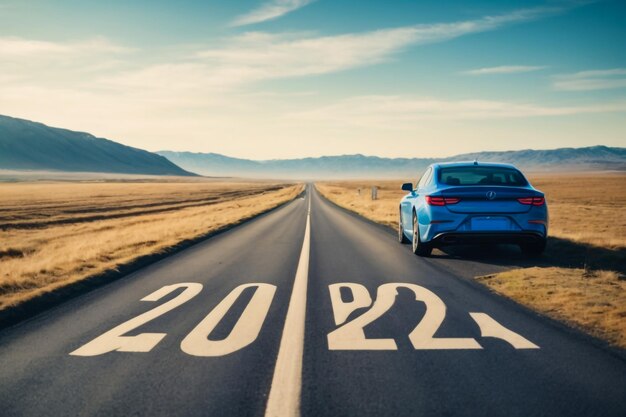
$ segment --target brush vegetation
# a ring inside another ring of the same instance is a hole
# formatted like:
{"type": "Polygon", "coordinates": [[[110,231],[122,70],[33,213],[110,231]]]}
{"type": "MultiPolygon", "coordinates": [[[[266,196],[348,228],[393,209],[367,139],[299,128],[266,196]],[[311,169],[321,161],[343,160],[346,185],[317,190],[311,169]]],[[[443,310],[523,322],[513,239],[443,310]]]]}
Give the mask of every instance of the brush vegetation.
{"type": "MultiPolygon", "coordinates": [[[[529,175],[532,184],[545,193],[550,209],[550,236],[546,253],[538,259],[523,259],[517,253],[511,254],[509,270],[476,278],[481,282],[497,292],[549,316],[561,320],[621,347],[626,348],[626,211],[626,173],[578,173],[529,175]]],[[[337,204],[379,223],[397,228],[399,199],[406,193],[399,189],[403,181],[342,181],[315,184],[323,195],[337,204]],[[378,186],[378,200],[372,201],[370,195],[371,186],[378,186]]],[[[499,265],[505,264],[508,259],[490,259],[499,265]]]]}
{"type": "Polygon", "coordinates": [[[116,268],[144,256],[164,251],[185,240],[196,238],[240,222],[295,198],[302,190],[302,185],[261,182],[248,183],[241,182],[200,181],[182,182],[129,182],[10,183],[0,184],[0,310],[69,284],[116,268]]]}

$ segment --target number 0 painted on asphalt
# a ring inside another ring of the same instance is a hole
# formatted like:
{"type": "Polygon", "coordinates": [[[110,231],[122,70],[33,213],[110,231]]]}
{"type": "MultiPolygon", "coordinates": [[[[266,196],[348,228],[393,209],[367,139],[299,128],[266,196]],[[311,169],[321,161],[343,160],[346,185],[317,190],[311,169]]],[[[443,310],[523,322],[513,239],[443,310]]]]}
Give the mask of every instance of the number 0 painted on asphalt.
{"type": "Polygon", "coordinates": [[[276,289],[274,285],[257,283],[242,285],[236,288],[192,330],[181,343],[181,350],[193,356],[202,356],[206,357],[221,356],[234,352],[250,344],[256,340],[269,310],[276,289]],[[228,336],[222,340],[209,340],[208,337],[244,290],[256,286],[256,291],[228,336]]]}

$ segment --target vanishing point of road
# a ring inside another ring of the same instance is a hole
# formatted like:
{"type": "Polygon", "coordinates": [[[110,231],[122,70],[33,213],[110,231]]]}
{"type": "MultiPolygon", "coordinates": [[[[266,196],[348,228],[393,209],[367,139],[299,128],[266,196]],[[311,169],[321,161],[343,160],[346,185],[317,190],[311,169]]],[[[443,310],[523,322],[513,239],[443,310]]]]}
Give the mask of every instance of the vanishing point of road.
{"type": "MultiPolygon", "coordinates": [[[[388,231],[332,205],[308,185],[307,192],[293,202],[9,328],[0,331],[0,416],[495,416],[626,416],[626,363],[624,356],[492,293],[444,265],[446,260],[417,258],[388,231]]],[[[473,269],[472,261],[456,261],[456,268],[473,269]]]]}

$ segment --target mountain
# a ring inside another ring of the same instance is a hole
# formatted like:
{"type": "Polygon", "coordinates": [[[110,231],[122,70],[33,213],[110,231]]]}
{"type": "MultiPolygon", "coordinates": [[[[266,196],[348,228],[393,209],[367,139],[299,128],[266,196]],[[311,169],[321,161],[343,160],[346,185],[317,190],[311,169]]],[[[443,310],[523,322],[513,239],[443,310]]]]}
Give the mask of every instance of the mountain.
{"type": "Polygon", "coordinates": [[[95,137],[86,133],[51,127],[36,122],[0,115],[0,169],[23,170],[44,170],[82,172],[98,172],[155,175],[189,176],[196,175],[179,167],[164,157],[147,151],[123,145],[110,140],[95,137]]]}
{"type": "Polygon", "coordinates": [[[453,158],[462,158],[468,160],[496,161],[515,164],[523,168],[543,171],[581,170],[626,170],[626,148],[598,146],[578,148],[562,148],[550,150],[528,150],[497,152],[483,152],[459,155],[453,158]]]}
{"type": "Polygon", "coordinates": [[[233,158],[213,153],[201,153],[162,151],[156,152],[182,167],[204,175],[219,176],[243,176],[285,178],[315,178],[416,177],[430,164],[434,162],[463,161],[503,162],[514,164],[525,171],[578,171],[601,170],[626,170],[626,148],[599,146],[581,148],[562,148],[550,150],[529,150],[494,152],[483,152],[464,154],[443,158],[384,158],[357,154],[353,155],[327,156],[312,158],[273,160],[252,160],[233,158]]]}
{"type": "Polygon", "coordinates": [[[218,154],[163,151],[154,153],[120,144],[85,133],[50,127],[40,123],[0,115],[0,169],[138,174],[149,175],[176,175],[185,176],[196,175],[189,171],[212,176],[241,176],[265,178],[353,178],[376,177],[381,178],[400,177],[415,178],[431,163],[458,160],[477,160],[487,162],[511,162],[525,171],[626,170],[626,148],[599,146],[580,148],[563,148],[548,150],[528,150],[497,152],[483,152],[464,154],[443,158],[387,158],[359,155],[346,155],[277,160],[253,160],[234,158],[218,154]]]}

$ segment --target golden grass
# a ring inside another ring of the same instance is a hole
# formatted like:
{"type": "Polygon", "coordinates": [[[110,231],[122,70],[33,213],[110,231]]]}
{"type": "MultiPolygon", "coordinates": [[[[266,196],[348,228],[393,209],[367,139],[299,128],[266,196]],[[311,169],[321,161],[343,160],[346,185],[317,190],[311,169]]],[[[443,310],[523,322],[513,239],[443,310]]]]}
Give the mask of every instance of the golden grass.
{"type": "Polygon", "coordinates": [[[302,190],[302,185],[269,183],[205,182],[193,182],[57,183],[40,184],[35,183],[0,184],[0,310],[60,287],[115,268],[145,255],[157,253],[188,239],[192,239],[240,222],[292,199],[302,190]]]}
{"type": "MultiPolygon", "coordinates": [[[[563,320],[621,347],[626,347],[626,308],[624,272],[626,268],[626,174],[622,173],[567,174],[552,174],[530,175],[530,179],[534,186],[546,194],[550,212],[550,239],[546,253],[537,263],[548,267],[535,267],[513,270],[477,279],[499,293],[557,319],[563,320]]],[[[397,228],[398,202],[405,193],[400,189],[401,181],[349,181],[316,183],[317,189],[325,196],[339,205],[377,222],[397,228]],[[372,202],[369,191],[373,185],[379,186],[378,200],[372,202]]]]}
{"type": "Polygon", "coordinates": [[[603,338],[620,347],[626,348],[626,280],[620,280],[614,271],[600,271],[586,272],[582,269],[559,268],[555,267],[543,268],[534,267],[503,272],[498,274],[478,277],[478,281],[488,286],[498,293],[505,295],[535,310],[552,317],[566,322],[572,326],[584,330],[597,337],[603,338]]]}
{"type": "Polygon", "coordinates": [[[626,247],[626,215],[624,211],[626,204],[626,174],[590,174],[586,175],[574,174],[567,175],[563,174],[545,176],[531,176],[530,179],[534,186],[546,194],[550,212],[550,235],[607,248],[613,249],[626,247]]]}

